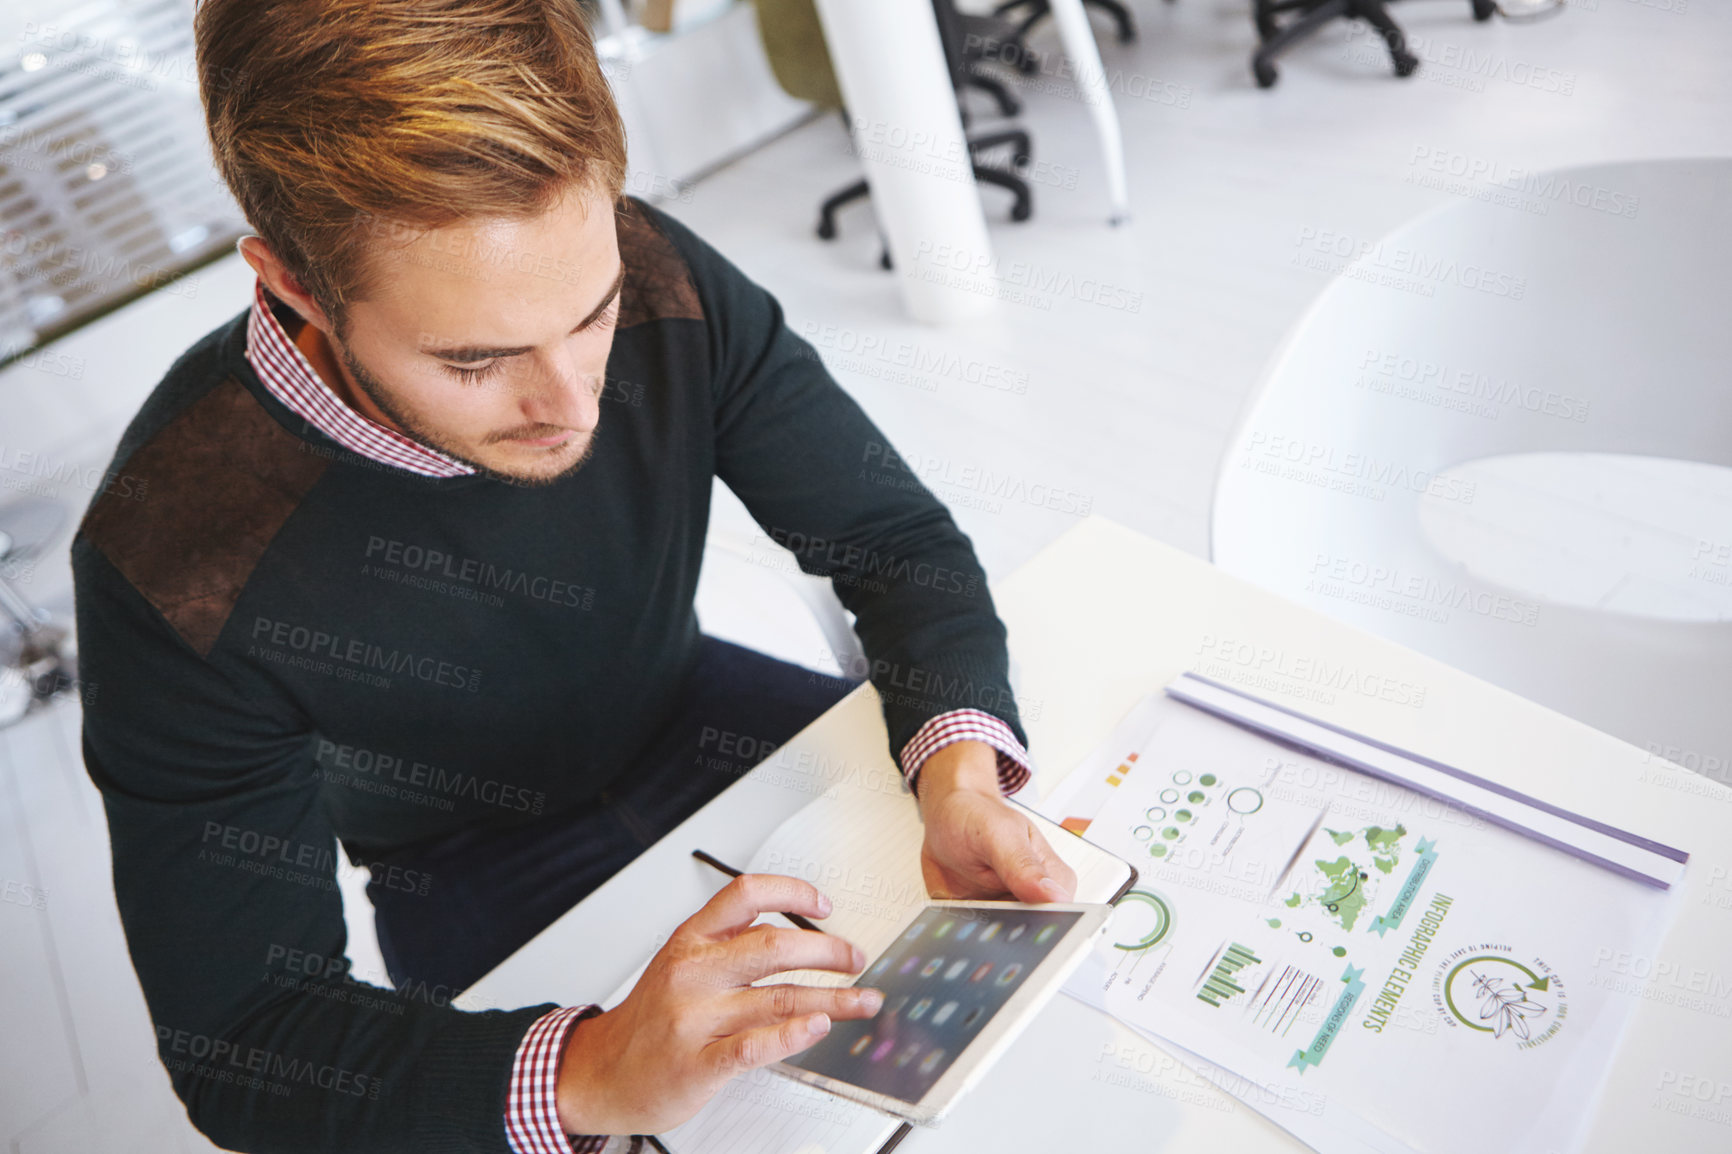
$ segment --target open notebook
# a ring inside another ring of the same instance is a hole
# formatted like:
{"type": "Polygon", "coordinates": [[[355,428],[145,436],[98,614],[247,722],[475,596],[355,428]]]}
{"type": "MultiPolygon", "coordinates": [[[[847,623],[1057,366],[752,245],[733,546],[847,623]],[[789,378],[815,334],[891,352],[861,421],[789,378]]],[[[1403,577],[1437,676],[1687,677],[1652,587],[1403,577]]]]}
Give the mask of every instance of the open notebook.
{"type": "MultiPolygon", "coordinates": [[[[845,783],[831,788],[779,826],[746,863],[729,863],[748,872],[784,873],[810,881],[832,898],[833,911],[822,927],[859,945],[870,960],[892,945],[898,931],[928,899],[918,861],[923,832],[914,800],[905,793],[845,783]]],[[[733,1079],[694,1119],[660,1136],[673,1154],[871,1154],[898,1140],[908,1125],[893,1117],[761,1069],[733,1079]]],[[[1093,903],[1113,902],[1134,877],[1130,865],[1039,815],[1024,810],[1078,877],[1075,901],[1093,903]]],[[[822,971],[795,971],[762,979],[762,983],[789,981],[812,985],[849,985],[854,977],[822,971]]],[[[642,973],[642,966],[602,1003],[610,1009],[627,995],[642,973]]]]}

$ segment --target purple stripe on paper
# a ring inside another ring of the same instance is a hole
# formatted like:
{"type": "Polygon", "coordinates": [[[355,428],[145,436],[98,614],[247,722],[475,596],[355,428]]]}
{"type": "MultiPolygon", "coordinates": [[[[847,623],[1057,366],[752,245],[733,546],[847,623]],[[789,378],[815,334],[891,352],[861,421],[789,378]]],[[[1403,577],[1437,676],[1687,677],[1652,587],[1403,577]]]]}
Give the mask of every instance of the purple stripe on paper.
{"type": "MultiPolygon", "coordinates": [[[[1180,676],[1254,703],[1471,784],[1677,863],[1688,861],[1687,852],[1564,809],[1501,784],[1346,729],[1279,704],[1268,701],[1196,673],[1187,672],[1180,676]]],[[[1585,849],[1558,841],[1500,816],[1473,807],[1438,791],[1426,790],[1409,781],[1394,778],[1397,784],[1444,800],[1501,825],[1514,828],[1536,840],[1593,861],[1621,874],[1669,889],[1667,883],[1602,858],[1585,849]]],[[[1384,780],[1392,780],[1387,772],[1336,749],[1316,747],[1296,737],[1184,695],[1182,688],[1171,685],[1166,688],[1168,695],[1242,726],[1311,748],[1384,780]]]]}

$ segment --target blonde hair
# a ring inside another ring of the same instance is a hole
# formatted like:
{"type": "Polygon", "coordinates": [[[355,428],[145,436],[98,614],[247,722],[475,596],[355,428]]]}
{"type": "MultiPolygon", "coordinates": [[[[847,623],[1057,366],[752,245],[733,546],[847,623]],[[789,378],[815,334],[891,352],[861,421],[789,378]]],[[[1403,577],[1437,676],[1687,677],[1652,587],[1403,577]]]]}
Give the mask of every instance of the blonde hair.
{"type": "Polygon", "coordinates": [[[194,19],[200,86],[215,163],[253,228],[324,311],[340,326],[346,306],[364,294],[367,245],[385,223],[400,234],[438,228],[475,215],[535,215],[575,181],[603,191],[616,202],[624,185],[625,132],[577,0],[203,0],[194,19]]]}

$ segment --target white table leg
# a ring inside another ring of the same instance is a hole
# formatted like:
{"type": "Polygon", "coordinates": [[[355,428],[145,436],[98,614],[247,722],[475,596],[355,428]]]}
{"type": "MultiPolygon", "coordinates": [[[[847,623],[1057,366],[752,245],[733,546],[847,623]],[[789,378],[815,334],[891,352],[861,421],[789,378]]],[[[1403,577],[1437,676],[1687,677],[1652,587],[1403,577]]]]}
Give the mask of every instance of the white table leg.
{"type": "Polygon", "coordinates": [[[1094,121],[1105,163],[1111,212],[1110,223],[1117,225],[1128,219],[1129,207],[1122,134],[1096,42],[1081,0],[1049,0],[1051,14],[1065,50],[1075,66],[1077,88],[1094,121]]]}
{"type": "Polygon", "coordinates": [[[907,309],[914,319],[937,325],[979,316],[992,306],[997,284],[989,237],[931,0],[817,0],[831,58],[846,101],[854,139],[871,191],[873,207],[886,235],[907,309]]]}

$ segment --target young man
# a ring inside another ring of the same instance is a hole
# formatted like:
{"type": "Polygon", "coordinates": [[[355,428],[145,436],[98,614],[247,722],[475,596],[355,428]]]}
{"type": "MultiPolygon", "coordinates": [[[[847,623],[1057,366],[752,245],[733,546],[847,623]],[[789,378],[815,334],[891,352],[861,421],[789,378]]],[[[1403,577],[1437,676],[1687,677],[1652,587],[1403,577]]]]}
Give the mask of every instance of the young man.
{"type": "Polygon", "coordinates": [[[170,370],[125,434],[112,468],[147,483],[147,501],[94,500],[73,546],[86,703],[84,758],[107,804],[118,904],[167,1068],[197,1127],[236,1151],[561,1151],[684,1121],[734,1073],[806,1048],[836,1019],[875,1013],[870,991],[752,988],[756,978],[799,966],[857,972],[868,959],[833,935],[749,925],[764,910],[825,916],[829,900],[800,879],[762,875],[736,880],[680,927],[623,1005],[460,1013],[448,1001],[750,766],[719,754],[718,732],[779,744],[834,701],[846,686],[700,634],[693,610],[713,477],[721,477],[774,539],[797,543],[803,568],[832,577],[871,658],[894,753],[917,792],[926,830],[921,864],[933,892],[1066,899],[1075,877],[1001,795],[1027,780],[1023,736],[1007,682],[1004,637],[970,544],[938,502],[905,473],[886,473],[892,450],[759,287],[668,216],[623,198],[623,132],[574,0],[204,0],[196,19],[201,82],[217,165],[257,232],[239,247],[259,278],[252,308],[199,342],[170,370]],[[333,881],[335,842],[371,871],[376,921],[395,992],[375,990],[344,973],[344,919],[333,881]]]}

